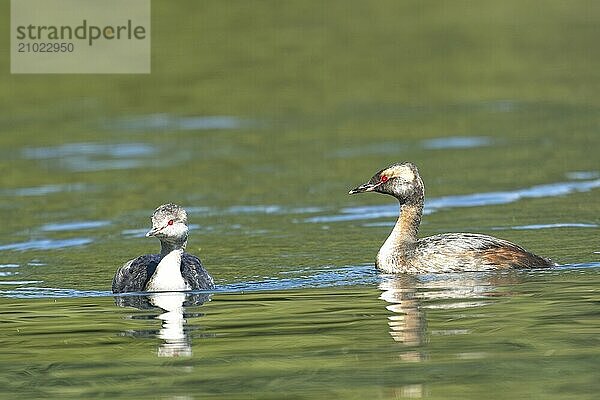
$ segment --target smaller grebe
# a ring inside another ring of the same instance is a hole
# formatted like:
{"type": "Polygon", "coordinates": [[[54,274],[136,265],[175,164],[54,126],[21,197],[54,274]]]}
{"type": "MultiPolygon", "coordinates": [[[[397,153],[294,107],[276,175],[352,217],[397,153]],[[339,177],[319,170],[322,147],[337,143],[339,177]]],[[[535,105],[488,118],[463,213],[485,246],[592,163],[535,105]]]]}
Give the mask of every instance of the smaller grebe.
{"type": "Polygon", "coordinates": [[[187,212],[179,206],[171,203],[162,205],[156,209],[151,219],[153,228],[147,233],[146,237],[154,236],[161,241],[161,253],[144,255],[138,257],[126,263],[116,271],[112,284],[112,293],[136,292],[147,291],[152,292],[214,289],[214,280],[203,267],[199,258],[185,252],[188,236],[187,212]]]}
{"type": "Polygon", "coordinates": [[[378,252],[376,263],[377,267],[388,273],[437,273],[459,271],[479,271],[514,268],[531,268],[557,265],[550,260],[536,255],[511,242],[482,234],[464,233],[446,233],[419,239],[417,235],[421,220],[424,202],[424,185],[415,165],[408,162],[394,164],[376,173],[368,182],[350,190],[349,194],[368,192],[373,191],[393,196],[400,202],[400,216],[390,235],[378,252]]]}

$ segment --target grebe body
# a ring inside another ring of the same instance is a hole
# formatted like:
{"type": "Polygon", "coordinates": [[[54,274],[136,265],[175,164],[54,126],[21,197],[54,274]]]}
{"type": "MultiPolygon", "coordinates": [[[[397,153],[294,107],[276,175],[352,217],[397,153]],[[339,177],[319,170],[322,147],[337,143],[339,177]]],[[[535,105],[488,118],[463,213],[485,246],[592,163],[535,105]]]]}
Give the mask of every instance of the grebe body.
{"type": "Polygon", "coordinates": [[[161,253],[143,255],[129,261],[117,270],[113,279],[112,288],[113,293],[136,292],[146,291],[150,292],[196,290],[214,289],[214,282],[212,278],[204,268],[199,258],[185,252],[188,236],[188,230],[187,215],[184,209],[174,204],[170,203],[161,206],[156,209],[152,217],[152,228],[145,236],[150,237],[157,237],[161,243],[161,253]]]}
{"type": "Polygon", "coordinates": [[[376,192],[390,195],[396,198],[400,205],[400,215],[391,233],[377,254],[376,266],[387,273],[438,273],[462,271],[480,271],[519,268],[532,268],[554,266],[552,261],[534,254],[511,242],[486,235],[473,233],[448,233],[422,238],[417,237],[424,204],[424,184],[415,165],[408,162],[394,164],[378,172],[367,182],[350,191],[349,194],[368,192],[376,192]]]}

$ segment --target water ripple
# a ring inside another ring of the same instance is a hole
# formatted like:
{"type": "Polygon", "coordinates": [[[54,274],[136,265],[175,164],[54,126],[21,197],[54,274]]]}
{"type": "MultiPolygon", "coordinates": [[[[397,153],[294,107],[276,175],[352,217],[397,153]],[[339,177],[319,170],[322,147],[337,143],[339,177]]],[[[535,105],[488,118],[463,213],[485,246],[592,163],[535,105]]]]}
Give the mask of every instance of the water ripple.
{"type": "Polygon", "coordinates": [[[145,165],[157,151],[155,147],[145,143],[116,143],[111,144],[82,142],[84,143],[69,143],[57,146],[28,148],[23,149],[22,154],[25,159],[46,160],[55,160],[59,167],[74,171],[93,171],[137,168],[145,165]]]}
{"type": "Polygon", "coordinates": [[[363,156],[366,154],[377,155],[396,154],[399,152],[422,148],[428,150],[457,149],[469,149],[489,146],[493,144],[492,138],[484,136],[449,136],[444,137],[425,139],[418,142],[392,141],[373,143],[357,147],[351,147],[338,149],[333,154],[334,157],[345,158],[359,156],[363,156]]]}
{"type": "MultiPolygon", "coordinates": [[[[410,279],[413,283],[427,298],[451,299],[476,297],[490,290],[489,283],[485,278],[489,276],[496,277],[505,272],[472,272],[445,274],[427,274],[410,276],[382,274],[373,265],[365,264],[356,266],[308,268],[281,272],[279,277],[266,277],[258,279],[219,285],[212,291],[195,291],[189,293],[238,293],[262,291],[290,290],[306,288],[322,288],[342,286],[378,286],[383,289],[390,289],[386,286],[392,285],[399,280],[410,279]]],[[[9,290],[0,290],[0,297],[21,298],[66,298],[89,297],[110,297],[115,295],[110,291],[69,289],[65,288],[32,287],[21,287],[9,290]]],[[[543,269],[531,271],[515,271],[529,275],[555,273],[593,268],[600,268],[600,262],[588,262],[590,263],[571,264],[549,269],[543,269]]],[[[17,285],[36,284],[42,281],[0,281],[0,285],[17,285]]],[[[128,293],[127,296],[146,295],[143,293],[128,293]]]]}
{"type": "Polygon", "coordinates": [[[453,136],[447,137],[429,139],[421,141],[421,146],[426,149],[463,149],[480,147],[489,146],[492,142],[491,138],[482,136],[453,136]]]}
{"type": "Polygon", "coordinates": [[[551,223],[549,224],[536,224],[516,226],[512,226],[507,228],[505,227],[494,227],[490,229],[497,230],[511,229],[514,230],[534,230],[538,229],[561,228],[596,228],[600,225],[588,223],[551,223]]]}
{"type": "Polygon", "coordinates": [[[0,245],[0,251],[7,250],[25,251],[28,250],[49,250],[80,246],[91,243],[93,240],[89,238],[73,238],[71,239],[62,239],[58,240],[50,239],[44,239],[32,240],[25,242],[11,243],[4,245],[0,245]]]}
{"type": "Polygon", "coordinates": [[[566,174],[566,177],[570,179],[577,180],[582,180],[595,179],[600,177],[600,172],[596,171],[574,171],[566,174]]]}
{"type": "Polygon", "coordinates": [[[285,274],[298,274],[298,276],[286,278],[276,277],[265,277],[259,280],[227,284],[218,287],[216,292],[236,292],[284,290],[306,288],[320,288],[341,286],[362,285],[376,284],[381,280],[374,266],[370,265],[362,265],[360,266],[353,266],[328,268],[294,271],[286,271],[285,274]]]}
{"type": "Polygon", "coordinates": [[[114,130],[141,131],[178,131],[201,130],[232,130],[239,129],[254,125],[251,121],[232,116],[194,116],[186,117],[178,116],[162,113],[154,114],[126,117],[115,120],[111,122],[106,122],[105,125],[108,129],[114,130]]]}
{"type": "MultiPolygon", "coordinates": [[[[26,287],[24,288],[19,288],[12,290],[0,291],[0,295],[4,297],[15,298],[70,298],[93,297],[103,297],[112,296],[112,292],[108,291],[79,290],[73,289],[52,288],[38,287],[26,287]]],[[[30,283],[40,283],[40,281],[30,281],[30,283]]],[[[1,280],[0,283],[4,283],[1,280]]]]}
{"type": "Polygon", "coordinates": [[[60,193],[65,192],[75,192],[82,191],[86,190],[86,185],[79,183],[73,184],[51,184],[32,187],[19,188],[9,189],[0,190],[0,195],[13,196],[21,197],[22,196],[42,196],[50,194],[60,193]]]}
{"type": "Polygon", "coordinates": [[[61,223],[52,223],[44,225],[39,229],[44,232],[63,231],[72,231],[77,230],[92,229],[110,225],[111,221],[104,221],[77,221],[61,223]]]}
{"type": "MultiPolygon", "coordinates": [[[[27,281],[10,281],[0,280],[0,285],[19,285],[32,284],[41,283],[42,281],[33,280],[27,281]]],[[[1,293],[10,293],[6,291],[1,293]]],[[[6,296],[4,297],[8,297],[10,296],[6,296]]]]}
{"type": "Polygon", "coordinates": [[[157,152],[153,146],[143,143],[130,143],[110,144],[82,142],[84,143],[69,143],[57,146],[47,147],[25,148],[23,151],[23,156],[28,159],[39,159],[60,158],[85,155],[102,156],[117,158],[127,158],[153,155],[157,152]]]}
{"type": "Polygon", "coordinates": [[[194,206],[184,207],[189,214],[198,214],[216,216],[220,216],[226,214],[237,215],[250,214],[283,215],[313,214],[324,211],[319,207],[286,207],[279,205],[235,205],[223,209],[203,206],[194,206]]]}

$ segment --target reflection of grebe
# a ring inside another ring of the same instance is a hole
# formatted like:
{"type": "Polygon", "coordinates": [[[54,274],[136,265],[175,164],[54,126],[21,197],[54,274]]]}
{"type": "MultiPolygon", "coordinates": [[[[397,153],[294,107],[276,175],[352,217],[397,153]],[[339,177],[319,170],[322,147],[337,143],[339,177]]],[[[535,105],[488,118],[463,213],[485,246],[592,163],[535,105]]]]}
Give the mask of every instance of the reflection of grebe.
{"type": "MultiPolygon", "coordinates": [[[[391,313],[387,318],[390,334],[394,341],[403,346],[398,349],[397,357],[404,362],[422,362],[429,359],[430,346],[426,345],[431,341],[441,342],[434,337],[453,335],[466,335],[470,333],[468,318],[478,319],[485,311],[467,312],[468,308],[481,308],[493,303],[493,298],[512,294],[503,290],[498,292],[497,287],[510,287],[520,281],[518,272],[480,272],[445,274],[422,274],[418,275],[402,274],[393,274],[383,275],[379,287],[382,291],[379,298],[387,302],[386,307],[391,313]],[[448,316],[440,318],[444,311],[452,309],[452,316],[462,315],[449,321],[448,316]],[[428,321],[428,314],[434,314],[433,321],[428,321]],[[448,326],[448,321],[452,326],[448,326]]],[[[431,387],[420,380],[407,384],[403,384],[391,389],[390,398],[420,398],[429,397],[431,387]]],[[[473,349],[458,346],[456,356],[462,358],[475,359],[486,355],[473,349]]]]}
{"type": "Polygon", "coordinates": [[[112,285],[113,293],[149,291],[153,292],[166,291],[197,290],[210,289],[214,288],[213,279],[203,267],[200,260],[196,257],[185,252],[188,236],[187,214],[184,209],[174,204],[165,204],[157,208],[152,217],[152,229],[145,235],[157,237],[161,243],[161,254],[155,254],[143,255],[129,261],[116,271],[112,285]]]}
{"type": "Polygon", "coordinates": [[[406,162],[394,164],[387,168],[378,172],[366,183],[350,191],[349,194],[373,191],[394,196],[400,202],[400,216],[392,232],[379,251],[376,262],[379,268],[390,273],[435,273],[457,271],[480,271],[500,269],[545,267],[556,265],[550,260],[536,255],[511,242],[485,235],[468,233],[447,233],[418,239],[417,234],[421,219],[424,202],[424,185],[414,164],[406,162]]]}
{"type": "MultiPolygon", "coordinates": [[[[390,334],[394,340],[409,346],[417,346],[421,345],[424,339],[425,329],[425,319],[421,310],[421,300],[416,285],[411,276],[405,275],[397,275],[390,278],[384,279],[379,286],[382,291],[380,298],[390,304],[385,308],[393,313],[388,318],[388,323],[390,330],[390,334]]],[[[421,359],[420,353],[413,353],[419,355],[412,358],[417,360],[421,359]]]]}
{"type": "Polygon", "coordinates": [[[165,357],[188,356],[192,356],[192,347],[188,336],[185,330],[186,321],[184,315],[183,305],[187,294],[179,292],[171,292],[167,293],[155,293],[151,295],[149,299],[151,304],[166,311],[156,317],[162,321],[162,326],[157,336],[164,341],[158,348],[158,356],[165,357]]]}

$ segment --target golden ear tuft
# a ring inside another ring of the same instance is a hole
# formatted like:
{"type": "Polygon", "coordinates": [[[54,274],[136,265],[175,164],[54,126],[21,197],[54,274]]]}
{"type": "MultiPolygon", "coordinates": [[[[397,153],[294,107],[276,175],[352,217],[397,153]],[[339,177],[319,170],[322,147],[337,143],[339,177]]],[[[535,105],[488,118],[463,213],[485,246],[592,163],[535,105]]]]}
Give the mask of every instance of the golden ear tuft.
{"type": "Polygon", "coordinates": [[[395,165],[381,172],[381,174],[386,176],[389,178],[400,178],[406,181],[413,181],[415,178],[415,174],[409,166],[405,165],[395,165]]]}

